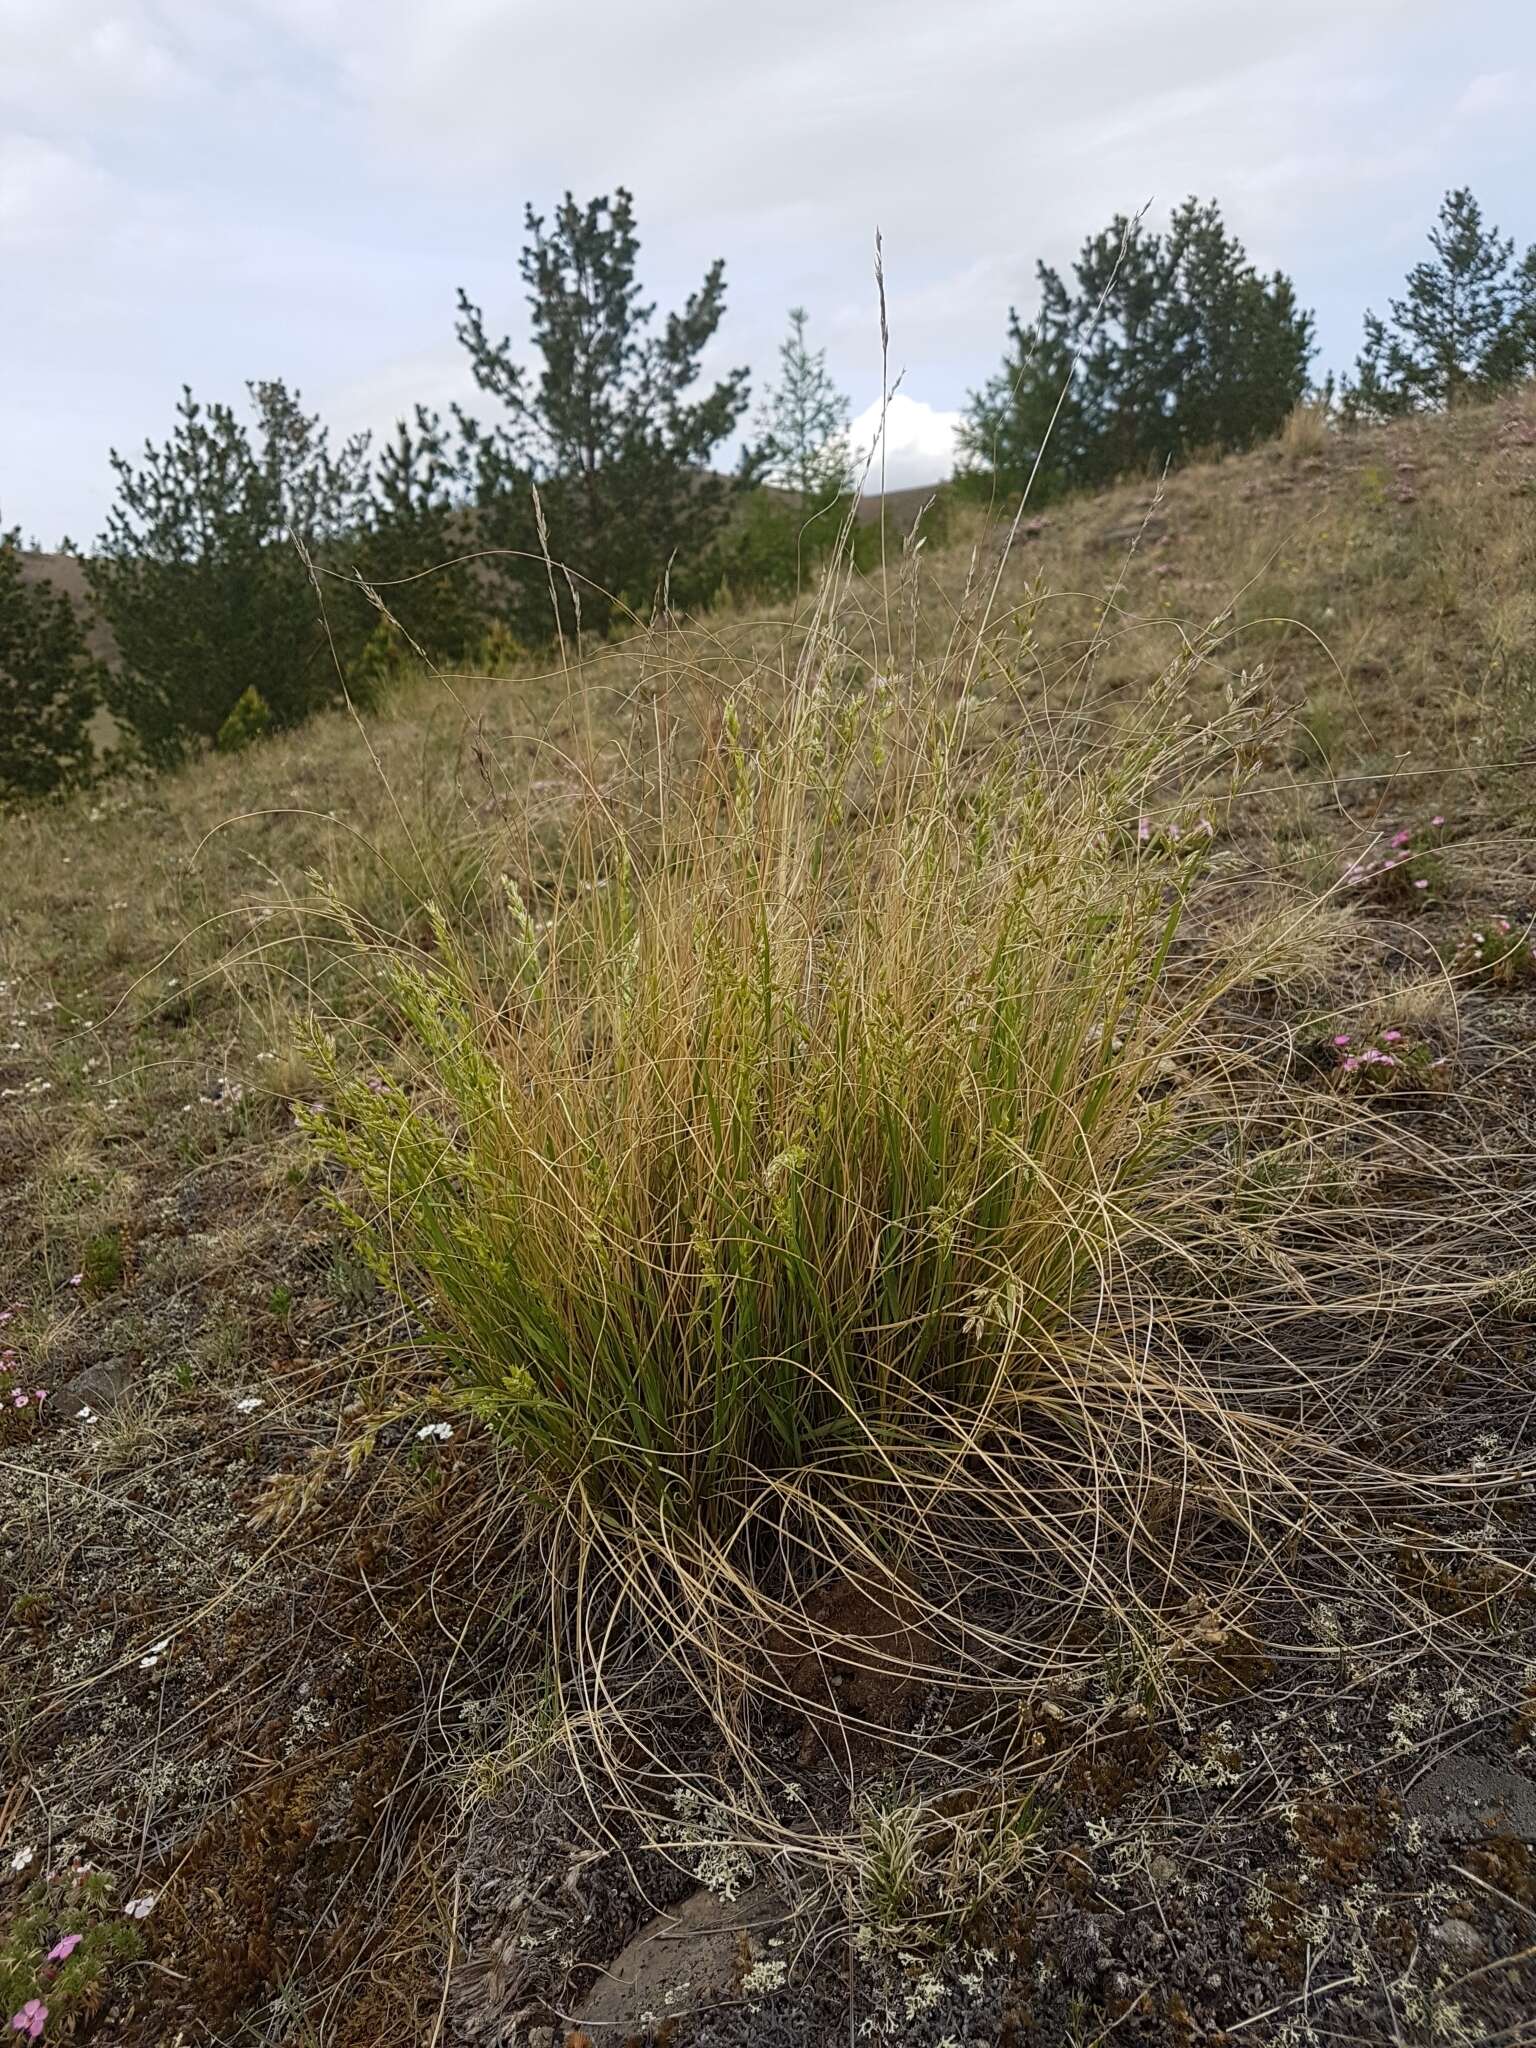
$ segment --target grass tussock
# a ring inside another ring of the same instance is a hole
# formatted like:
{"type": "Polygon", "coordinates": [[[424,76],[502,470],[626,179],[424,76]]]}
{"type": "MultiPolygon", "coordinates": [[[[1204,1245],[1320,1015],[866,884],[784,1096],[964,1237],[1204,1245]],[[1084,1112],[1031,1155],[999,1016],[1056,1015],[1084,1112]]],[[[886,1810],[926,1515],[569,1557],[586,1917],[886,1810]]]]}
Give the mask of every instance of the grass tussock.
{"type": "Polygon", "coordinates": [[[1202,733],[1183,763],[1147,741],[1065,772],[1018,731],[1002,746],[969,745],[964,711],[879,677],[792,688],[776,707],[732,701],[703,755],[666,780],[645,840],[600,803],[548,892],[528,900],[512,878],[493,946],[475,950],[437,913],[429,949],[379,948],[397,1073],[322,1039],[315,1048],[332,1103],[313,1122],[364,1192],[354,1213],[381,1272],[411,1295],[423,1283],[472,1405],[588,1512],[639,1503],[662,1524],[722,1526],[744,1513],[762,1476],[871,1476],[933,1437],[938,1415],[984,1431],[1059,1398],[1041,1358],[1063,1347],[1087,1274],[1102,1270],[1167,1138],[1157,1076],[1197,1028],[1210,987],[1171,992],[1164,972],[1195,862],[1138,858],[1135,827],[1150,784],[1232,748],[1229,732],[1202,733]]]}

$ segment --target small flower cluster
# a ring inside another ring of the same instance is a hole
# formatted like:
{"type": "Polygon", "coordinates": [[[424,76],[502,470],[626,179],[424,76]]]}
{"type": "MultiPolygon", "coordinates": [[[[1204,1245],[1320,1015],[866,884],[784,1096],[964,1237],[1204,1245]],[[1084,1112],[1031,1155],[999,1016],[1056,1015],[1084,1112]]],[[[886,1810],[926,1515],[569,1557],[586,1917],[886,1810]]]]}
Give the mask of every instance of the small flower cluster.
{"type": "MultiPolygon", "coordinates": [[[[153,1893],[131,1900],[117,1912],[113,1911],[113,1881],[108,1875],[77,1859],[33,1880],[0,1935],[0,2005],[9,2037],[38,2042],[50,2020],[72,2035],[74,2018],[99,2006],[104,1979],[112,1964],[137,1959],[143,1946],[138,1927],[156,1903],[153,1893]]],[[[26,1871],[36,1860],[36,1850],[25,1844],[8,1857],[12,1873],[26,1871]]]]}
{"type": "Polygon", "coordinates": [[[48,1396],[48,1389],[39,1386],[29,1387],[17,1381],[21,1363],[18,1354],[11,1350],[0,1352],[0,1400],[4,1400],[14,1409],[24,1409],[33,1404],[40,1410],[48,1396]]]}
{"type": "Polygon", "coordinates": [[[1432,1084],[1448,1063],[1445,1057],[1435,1057],[1428,1046],[1408,1038],[1401,1030],[1393,1028],[1357,1040],[1349,1034],[1338,1034],[1330,1041],[1334,1055],[1333,1073],[1337,1086],[1354,1092],[1379,1092],[1407,1088],[1421,1089],[1432,1084]]]}
{"type": "MultiPolygon", "coordinates": [[[[1380,902],[1408,902],[1430,894],[1433,877],[1426,871],[1424,847],[1414,848],[1412,829],[1404,828],[1392,835],[1386,852],[1378,858],[1373,856],[1354,859],[1344,870],[1342,880],[1345,889],[1380,902]]],[[[1447,823],[1444,815],[1437,815],[1429,821],[1428,833],[1438,836],[1447,823]]]]}
{"type": "Polygon", "coordinates": [[[1208,850],[1215,838],[1215,827],[1209,818],[1202,815],[1192,822],[1182,821],[1176,817],[1158,821],[1142,814],[1138,820],[1135,835],[1135,851],[1139,854],[1179,859],[1191,858],[1208,850]]]}
{"type": "Polygon", "coordinates": [[[1536,978],[1536,945],[1532,941],[1532,926],[1516,927],[1509,918],[1498,916],[1480,929],[1469,932],[1459,945],[1453,959],[1453,971],[1505,989],[1536,978]]]}
{"type": "MultiPolygon", "coordinates": [[[[0,1346],[0,1410],[20,1421],[25,1411],[32,1411],[25,1418],[32,1422],[38,1418],[49,1396],[48,1388],[27,1382],[21,1353],[12,1346],[0,1346]]],[[[0,1311],[0,1323],[10,1322],[17,1312],[13,1307],[0,1311]]]]}

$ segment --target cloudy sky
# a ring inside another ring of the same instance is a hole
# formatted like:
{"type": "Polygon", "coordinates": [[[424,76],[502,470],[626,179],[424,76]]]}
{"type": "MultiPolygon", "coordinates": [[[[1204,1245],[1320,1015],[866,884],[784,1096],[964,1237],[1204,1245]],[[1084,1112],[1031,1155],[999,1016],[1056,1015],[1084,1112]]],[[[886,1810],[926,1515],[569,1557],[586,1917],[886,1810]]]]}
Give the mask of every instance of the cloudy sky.
{"type": "Polygon", "coordinates": [[[385,427],[407,405],[472,395],[452,329],[455,287],[464,283],[495,325],[519,331],[521,207],[629,185],[636,195],[646,288],[668,305],[723,254],[731,299],[712,363],[770,370],[786,307],[803,302],[857,411],[879,395],[879,346],[870,267],[875,226],[885,235],[894,365],[905,373],[889,458],[892,481],[927,481],[946,469],[952,414],[1000,357],[1008,303],[1032,306],[1035,258],[1064,263],[1087,232],[1148,200],[1156,217],[1190,191],[1217,196],[1261,267],[1285,266],[1318,316],[1324,364],[1348,365],[1362,312],[1400,283],[1447,184],[1469,182],[1505,230],[1536,240],[1536,5],[1526,0],[978,0],[193,0],[0,0],[0,517],[51,544],[95,533],[111,489],[106,449],[163,433],[184,380],[205,397],[237,395],[247,377],[286,376],[340,428],[385,427]]]}

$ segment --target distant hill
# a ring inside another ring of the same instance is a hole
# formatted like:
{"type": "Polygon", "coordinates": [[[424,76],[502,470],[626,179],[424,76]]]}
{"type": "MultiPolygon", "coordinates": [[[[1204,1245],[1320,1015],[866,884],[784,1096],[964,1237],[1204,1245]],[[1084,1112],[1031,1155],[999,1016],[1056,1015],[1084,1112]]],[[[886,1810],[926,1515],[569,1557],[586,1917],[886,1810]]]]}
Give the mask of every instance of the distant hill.
{"type": "Polygon", "coordinates": [[[879,520],[883,509],[889,521],[891,530],[904,537],[925,505],[946,487],[942,481],[865,496],[860,502],[857,515],[860,524],[873,524],[879,520]]]}
{"type": "MultiPolygon", "coordinates": [[[[24,580],[35,582],[49,582],[66,593],[89,620],[91,616],[90,600],[81,562],[75,557],[65,553],[23,552],[21,559],[24,580]]],[[[98,620],[92,620],[88,634],[91,651],[99,657],[110,660],[115,655],[115,644],[109,629],[98,620]]]]}

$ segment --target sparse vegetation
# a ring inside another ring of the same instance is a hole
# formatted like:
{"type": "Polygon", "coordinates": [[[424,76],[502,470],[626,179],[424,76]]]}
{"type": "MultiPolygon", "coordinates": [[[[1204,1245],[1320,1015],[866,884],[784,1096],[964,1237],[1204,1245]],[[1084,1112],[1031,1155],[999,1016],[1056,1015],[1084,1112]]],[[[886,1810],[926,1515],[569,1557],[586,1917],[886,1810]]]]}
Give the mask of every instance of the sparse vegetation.
{"type": "Polygon", "coordinates": [[[17,2004],[48,2004],[63,1921],[35,1927],[37,1875],[90,1859],[153,1908],[115,1958],[66,2017],[82,2040],[559,2040],[657,1907],[732,1912],[690,1994],[637,2001],[625,2024],[684,2048],[711,1999],[748,2029],[906,2041],[1255,2038],[1306,2010],[1342,2038],[1510,2033],[1532,2005],[1520,1843],[1481,1809],[1525,1796],[1532,1698],[1530,977],[1489,973],[1488,933],[1530,945],[1530,795],[1504,734],[1523,659],[1536,424],[1526,394],[1067,499],[1004,542],[972,511],[954,551],[907,551],[885,585],[849,570],[797,605],[517,659],[512,685],[437,680],[401,659],[390,700],[0,820],[0,1077],[7,1659],[0,1911],[17,2004]]]}

